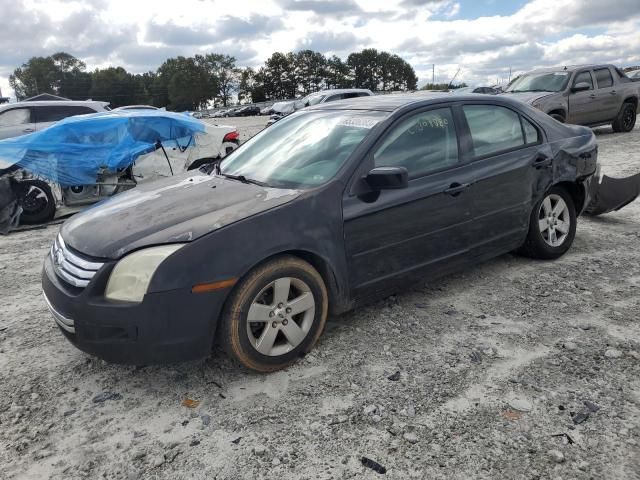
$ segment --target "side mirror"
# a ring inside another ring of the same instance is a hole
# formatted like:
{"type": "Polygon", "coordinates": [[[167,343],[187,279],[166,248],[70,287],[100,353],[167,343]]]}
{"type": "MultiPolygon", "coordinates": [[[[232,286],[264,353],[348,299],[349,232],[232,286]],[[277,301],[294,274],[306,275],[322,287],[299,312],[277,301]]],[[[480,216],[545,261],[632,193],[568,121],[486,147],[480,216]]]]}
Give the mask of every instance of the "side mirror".
{"type": "Polygon", "coordinates": [[[404,167],[376,167],[365,176],[365,181],[373,191],[383,190],[408,188],[408,170],[404,167]]]}
{"type": "Polygon", "coordinates": [[[571,90],[573,93],[578,92],[589,90],[591,89],[591,85],[589,83],[585,82],[579,82],[573,86],[571,90]]]}

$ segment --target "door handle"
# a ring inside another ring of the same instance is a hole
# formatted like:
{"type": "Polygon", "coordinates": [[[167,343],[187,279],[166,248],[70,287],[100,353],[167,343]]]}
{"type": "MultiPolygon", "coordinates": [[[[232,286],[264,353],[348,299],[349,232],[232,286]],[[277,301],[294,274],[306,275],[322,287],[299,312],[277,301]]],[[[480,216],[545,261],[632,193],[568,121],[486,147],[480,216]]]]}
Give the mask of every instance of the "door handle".
{"type": "Polygon", "coordinates": [[[23,128],[23,132],[28,133],[30,133],[36,131],[32,128],[25,128],[24,130],[23,128]]]}
{"type": "Polygon", "coordinates": [[[618,93],[614,90],[609,92],[611,95],[615,95],[618,93]]]}
{"type": "Polygon", "coordinates": [[[538,169],[551,166],[553,162],[553,159],[544,155],[539,155],[534,161],[532,166],[538,169]]]}
{"type": "Polygon", "coordinates": [[[460,194],[460,193],[470,187],[469,183],[462,184],[455,182],[451,184],[449,188],[445,189],[444,192],[445,193],[452,196],[456,196],[460,194]]]}
{"type": "Polygon", "coordinates": [[[588,96],[592,99],[595,99],[596,97],[596,95],[595,94],[591,94],[588,96]]]}

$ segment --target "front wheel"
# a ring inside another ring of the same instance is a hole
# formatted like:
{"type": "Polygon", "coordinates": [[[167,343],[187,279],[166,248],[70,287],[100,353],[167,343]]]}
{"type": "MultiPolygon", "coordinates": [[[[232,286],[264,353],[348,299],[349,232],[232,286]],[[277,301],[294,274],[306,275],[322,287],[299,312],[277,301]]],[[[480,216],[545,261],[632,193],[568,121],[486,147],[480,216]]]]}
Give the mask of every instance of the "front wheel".
{"type": "Polygon", "coordinates": [[[572,198],[566,190],[561,187],[556,186],[551,188],[539,202],[535,205],[531,214],[528,234],[523,246],[519,249],[519,253],[532,258],[543,259],[555,259],[561,256],[569,250],[575,237],[577,221],[575,206],[572,198]]]}
{"type": "Polygon", "coordinates": [[[50,186],[46,181],[36,179],[24,180],[19,182],[20,189],[19,198],[19,203],[23,210],[20,217],[20,223],[25,224],[36,224],[46,222],[53,219],[56,211],[56,201],[50,186]]]}
{"type": "Polygon", "coordinates": [[[228,301],[221,322],[218,340],[231,355],[246,367],[263,372],[275,371],[289,366],[313,348],[325,326],[328,309],[328,296],[322,277],[310,264],[294,256],[282,256],[267,262],[253,270],[237,284],[228,301]]]}

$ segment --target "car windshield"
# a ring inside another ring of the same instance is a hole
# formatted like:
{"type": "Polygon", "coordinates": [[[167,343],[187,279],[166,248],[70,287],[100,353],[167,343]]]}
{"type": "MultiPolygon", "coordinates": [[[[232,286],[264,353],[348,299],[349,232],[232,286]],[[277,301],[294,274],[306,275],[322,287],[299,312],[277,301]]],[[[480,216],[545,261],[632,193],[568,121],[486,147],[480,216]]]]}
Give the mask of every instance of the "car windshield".
{"type": "Polygon", "coordinates": [[[537,73],[524,75],[515,80],[506,90],[506,92],[516,93],[519,92],[532,92],[541,91],[556,92],[564,90],[568,82],[571,72],[563,71],[558,72],[551,72],[537,73]]]}
{"type": "Polygon", "coordinates": [[[302,188],[320,185],[332,178],[369,132],[372,127],[387,115],[383,112],[355,112],[334,110],[303,112],[293,114],[277,122],[254,137],[234,152],[222,162],[219,173],[246,181],[250,181],[278,188],[302,188]]]}

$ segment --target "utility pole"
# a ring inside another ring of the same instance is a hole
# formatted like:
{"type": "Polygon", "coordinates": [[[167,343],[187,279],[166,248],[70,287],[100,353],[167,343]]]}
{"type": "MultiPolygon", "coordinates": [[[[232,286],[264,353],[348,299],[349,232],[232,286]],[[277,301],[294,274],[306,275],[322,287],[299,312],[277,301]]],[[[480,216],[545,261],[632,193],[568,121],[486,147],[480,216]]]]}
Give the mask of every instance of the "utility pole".
{"type": "Polygon", "coordinates": [[[509,74],[509,78],[508,83],[510,83],[511,79],[512,71],[512,67],[510,66],[509,74]]]}
{"type": "Polygon", "coordinates": [[[432,64],[432,85],[435,85],[435,64],[432,64]]]}

